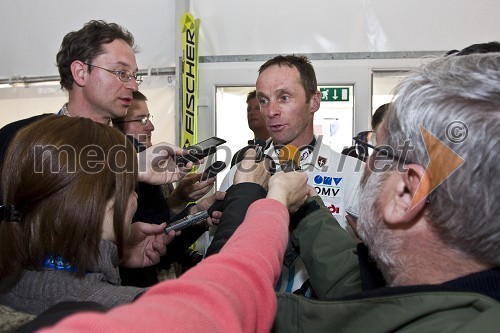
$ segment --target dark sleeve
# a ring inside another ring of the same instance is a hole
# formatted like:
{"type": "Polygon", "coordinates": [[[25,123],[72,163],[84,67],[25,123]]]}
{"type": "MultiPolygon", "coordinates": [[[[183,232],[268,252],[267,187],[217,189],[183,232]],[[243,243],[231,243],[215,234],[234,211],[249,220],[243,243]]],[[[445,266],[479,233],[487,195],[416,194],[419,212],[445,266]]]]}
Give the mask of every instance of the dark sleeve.
{"type": "Polygon", "coordinates": [[[223,206],[223,214],[212,241],[208,248],[205,257],[219,252],[238,227],[243,221],[245,217],[247,209],[253,202],[266,196],[266,192],[262,186],[254,183],[242,183],[233,185],[227,190],[223,206]]]}
{"type": "Polygon", "coordinates": [[[142,182],[138,182],[135,190],[138,196],[137,203],[137,209],[133,217],[133,222],[139,221],[154,224],[159,224],[170,221],[170,216],[168,207],[160,185],[152,185],[142,182]]]}
{"type": "Polygon", "coordinates": [[[171,263],[179,261],[182,257],[187,249],[200,238],[207,229],[202,225],[194,225],[182,230],[181,235],[177,236],[173,241],[166,246],[167,251],[166,255],[161,257],[160,266],[163,267],[168,267],[171,263]]]}
{"type": "Polygon", "coordinates": [[[338,223],[324,204],[319,196],[309,198],[307,203],[315,199],[322,207],[307,215],[299,222],[297,227],[292,233],[292,243],[300,248],[300,255],[309,274],[310,283],[318,298],[322,300],[347,296],[362,291],[359,263],[356,248],[356,242],[338,223]]]}

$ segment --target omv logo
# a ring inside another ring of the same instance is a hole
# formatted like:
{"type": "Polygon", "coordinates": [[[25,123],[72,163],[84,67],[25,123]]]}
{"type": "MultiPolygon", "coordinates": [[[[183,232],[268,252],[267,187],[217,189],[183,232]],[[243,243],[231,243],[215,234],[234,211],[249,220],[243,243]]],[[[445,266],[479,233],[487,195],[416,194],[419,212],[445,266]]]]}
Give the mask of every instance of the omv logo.
{"type": "Polygon", "coordinates": [[[343,178],[338,178],[327,176],[315,175],[314,177],[314,181],[315,185],[321,185],[334,186],[338,186],[342,179],[343,178]]]}

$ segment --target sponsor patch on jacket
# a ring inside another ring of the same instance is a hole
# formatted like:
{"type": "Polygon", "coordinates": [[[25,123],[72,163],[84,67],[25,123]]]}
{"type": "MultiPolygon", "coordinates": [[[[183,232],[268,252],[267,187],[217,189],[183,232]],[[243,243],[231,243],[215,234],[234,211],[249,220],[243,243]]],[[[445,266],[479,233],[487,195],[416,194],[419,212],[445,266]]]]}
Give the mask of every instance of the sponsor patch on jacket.
{"type": "Polygon", "coordinates": [[[337,197],[341,196],[341,188],[340,184],[343,178],[339,178],[321,175],[315,175],[313,179],[316,191],[319,196],[326,197],[337,197]]]}
{"type": "Polygon", "coordinates": [[[314,184],[317,185],[339,186],[339,185],[342,180],[342,178],[339,178],[322,175],[314,175],[313,181],[314,179],[314,184]]]}
{"type": "Polygon", "coordinates": [[[340,206],[339,204],[335,205],[333,204],[329,204],[331,205],[327,205],[328,210],[329,210],[332,215],[339,215],[341,211],[340,206]]]}
{"type": "Polygon", "coordinates": [[[320,156],[319,155],[317,162],[317,165],[318,163],[319,167],[322,167],[327,163],[328,159],[324,157],[320,156]]]}

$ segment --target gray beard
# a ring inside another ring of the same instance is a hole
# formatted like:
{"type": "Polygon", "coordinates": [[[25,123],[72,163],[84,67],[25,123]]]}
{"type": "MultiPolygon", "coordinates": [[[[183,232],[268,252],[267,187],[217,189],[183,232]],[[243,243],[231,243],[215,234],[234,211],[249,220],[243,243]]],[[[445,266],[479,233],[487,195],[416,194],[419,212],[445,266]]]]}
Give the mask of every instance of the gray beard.
{"type": "Polygon", "coordinates": [[[361,186],[360,211],[360,217],[357,224],[357,231],[360,237],[369,249],[372,256],[388,283],[391,284],[398,271],[404,267],[403,262],[403,257],[399,255],[399,251],[401,243],[389,229],[387,229],[383,216],[380,200],[385,181],[390,174],[389,172],[377,172],[364,176],[361,186]]]}

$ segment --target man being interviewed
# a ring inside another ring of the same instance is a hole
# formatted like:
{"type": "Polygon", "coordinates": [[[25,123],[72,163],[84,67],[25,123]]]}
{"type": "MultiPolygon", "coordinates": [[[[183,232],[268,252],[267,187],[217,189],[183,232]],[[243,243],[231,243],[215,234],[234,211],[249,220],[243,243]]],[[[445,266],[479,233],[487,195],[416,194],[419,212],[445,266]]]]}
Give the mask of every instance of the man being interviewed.
{"type": "MultiPolygon", "coordinates": [[[[333,151],[328,145],[322,144],[321,137],[315,137],[313,129],[314,114],[320,107],[321,96],[317,88],[317,82],[314,68],[307,58],[303,56],[287,55],[289,56],[277,56],[269,60],[260,67],[256,84],[257,96],[262,114],[272,140],[271,146],[266,150],[266,154],[278,162],[280,148],[286,145],[291,145],[297,147],[300,153],[300,168],[308,174],[308,184],[314,187],[334,217],[346,228],[347,224],[344,217],[348,212],[357,216],[357,194],[363,163],[356,159],[333,151]]],[[[298,254],[290,247],[285,259],[281,278],[276,287],[277,291],[294,292],[301,287],[308,278],[308,274],[298,254]]],[[[231,185],[235,171],[234,166],[221,184],[220,190],[223,191],[231,185]]],[[[304,290],[308,289],[305,284],[304,290]]]]}
{"type": "Polygon", "coordinates": [[[310,274],[310,280],[321,300],[313,301],[289,294],[278,294],[278,312],[273,332],[494,332],[498,330],[500,290],[500,257],[497,249],[500,237],[499,211],[500,165],[500,53],[484,55],[451,56],[438,59],[412,73],[398,85],[386,116],[376,132],[377,147],[365,142],[358,142],[375,150],[367,161],[361,184],[361,205],[357,229],[361,238],[367,245],[386,282],[384,287],[368,290],[360,283],[364,268],[356,250],[356,244],[332,218],[325,208],[315,211],[299,222],[292,235],[310,274]]]}

